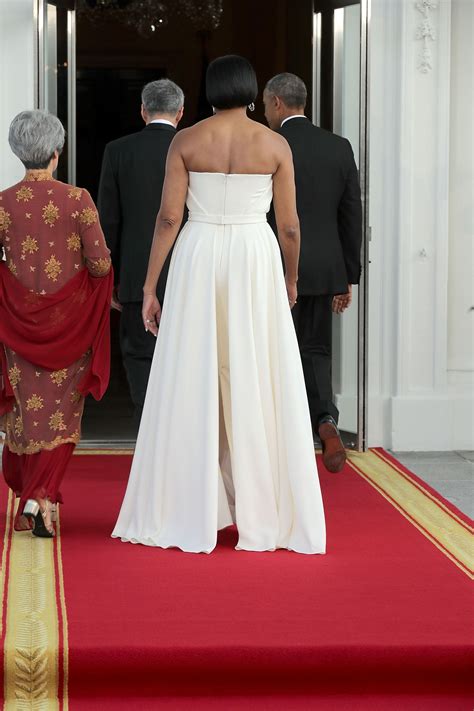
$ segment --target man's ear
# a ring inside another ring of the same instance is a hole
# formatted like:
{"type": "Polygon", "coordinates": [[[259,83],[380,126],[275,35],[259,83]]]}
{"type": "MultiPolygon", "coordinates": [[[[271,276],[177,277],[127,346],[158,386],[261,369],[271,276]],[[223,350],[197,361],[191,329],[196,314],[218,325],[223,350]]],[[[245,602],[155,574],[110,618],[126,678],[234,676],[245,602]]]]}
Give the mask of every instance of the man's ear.
{"type": "Polygon", "coordinates": [[[179,122],[182,118],[184,113],[184,105],[183,105],[178,112],[176,116],[176,122],[179,123],[179,122]]]}
{"type": "Polygon", "coordinates": [[[141,116],[144,122],[146,123],[148,118],[148,115],[145,109],[143,104],[141,104],[141,116]]]}
{"type": "Polygon", "coordinates": [[[282,103],[281,98],[275,95],[273,98],[274,105],[277,110],[280,110],[282,107],[282,103]]]}

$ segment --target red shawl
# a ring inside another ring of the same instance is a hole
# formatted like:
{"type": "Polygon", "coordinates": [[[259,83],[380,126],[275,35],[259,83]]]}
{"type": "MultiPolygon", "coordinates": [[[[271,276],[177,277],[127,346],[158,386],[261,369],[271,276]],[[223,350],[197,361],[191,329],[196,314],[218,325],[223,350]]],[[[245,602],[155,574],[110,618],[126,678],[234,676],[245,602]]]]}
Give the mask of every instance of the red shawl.
{"type": "Polygon", "coordinates": [[[55,293],[42,295],[29,291],[10,272],[4,262],[0,262],[0,371],[3,377],[0,392],[0,415],[10,410],[14,403],[14,395],[8,376],[4,345],[38,367],[53,371],[68,367],[92,348],[91,364],[77,388],[84,396],[90,393],[97,400],[101,399],[108,386],[110,371],[110,306],[113,283],[113,273],[112,268],[106,277],[93,278],[85,268],[55,293]]]}

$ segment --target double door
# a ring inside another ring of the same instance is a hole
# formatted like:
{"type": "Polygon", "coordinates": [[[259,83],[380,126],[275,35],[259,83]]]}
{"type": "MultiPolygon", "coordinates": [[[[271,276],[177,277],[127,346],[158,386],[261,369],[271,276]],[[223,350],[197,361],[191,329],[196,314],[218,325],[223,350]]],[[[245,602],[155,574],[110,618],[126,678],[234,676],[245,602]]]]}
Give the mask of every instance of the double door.
{"type": "MultiPolygon", "coordinates": [[[[312,114],[314,123],[349,139],[352,145],[359,171],[363,205],[362,275],[360,285],[353,288],[353,304],[344,314],[333,318],[333,382],[336,402],[340,411],[340,425],[347,446],[359,450],[365,449],[367,444],[367,364],[368,332],[367,319],[368,285],[367,275],[369,234],[368,219],[368,49],[370,0],[314,0],[312,58],[312,114]]],[[[50,110],[60,118],[67,130],[66,145],[59,164],[58,179],[76,184],[76,112],[75,19],[74,0],[34,0],[37,33],[36,92],[36,106],[50,110]]]]}

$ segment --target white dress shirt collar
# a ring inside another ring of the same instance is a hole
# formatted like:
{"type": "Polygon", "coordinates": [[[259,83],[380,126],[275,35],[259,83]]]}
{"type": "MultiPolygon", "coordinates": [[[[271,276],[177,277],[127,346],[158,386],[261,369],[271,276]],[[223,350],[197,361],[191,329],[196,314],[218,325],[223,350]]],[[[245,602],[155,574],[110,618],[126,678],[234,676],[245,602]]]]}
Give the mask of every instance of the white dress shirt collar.
{"type": "Polygon", "coordinates": [[[307,117],[303,114],[296,114],[285,118],[281,123],[280,129],[284,124],[284,123],[292,119],[303,117],[301,118],[305,118],[307,117]]]}
{"type": "Polygon", "coordinates": [[[156,119],[151,121],[150,120],[149,124],[166,124],[171,126],[175,129],[175,125],[170,121],[165,119],[156,119]]]}

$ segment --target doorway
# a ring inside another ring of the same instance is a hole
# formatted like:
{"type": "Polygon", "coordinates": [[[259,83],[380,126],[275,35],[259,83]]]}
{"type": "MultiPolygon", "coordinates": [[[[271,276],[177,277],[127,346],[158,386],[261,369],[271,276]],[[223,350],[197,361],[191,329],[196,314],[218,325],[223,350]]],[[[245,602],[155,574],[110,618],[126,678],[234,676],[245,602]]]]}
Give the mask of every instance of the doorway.
{"type": "MultiPolygon", "coordinates": [[[[359,450],[366,447],[367,377],[367,219],[368,202],[367,157],[367,46],[370,0],[298,0],[260,0],[259,13],[255,13],[255,0],[213,0],[193,5],[221,9],[217,23],[215,14],[195,13],[186,17],[171,14],[164,18],[164,29],[140,21],[133,27],[120,22],[120,11],[109,14],[104,11],[102,19],[90,13],[91,7],[111,5],[87,0],[35,0],[37,18],[37,105],[57,113],[67,128],[67,148],[60,164],[59,179],[86,187],[96,200],[103,149],[108,141],[138,130],[143,126],[139,112],[141,87],[150,80],[168,76],[185,88],[185,115],[181,125],[186,126],[204,117],[210,110],[204,96],[204,77],[208,62],[215,56],[234,52],[248,57],[256,69],[260,87],[272,76],[282,71],[291,71],[301,76],[307,85],[310,104],[307,108],[315,123],[348,138],[352,144],[359,169],[364,215],[363,273],[351,307],[343,316],[334,319],[333,368],[334,388],[347,446],[359,450]]],[[[83,422],[83,437],[93,443],[113,442],[130,443],[134,438],[132,407],[119,350],[119,314],[112,312],[112,371],[109,392],[101,403],[88,401],[83,422]]],[[[264,122],[262,98],[256,104],[255,119],[264,122]]],[[[121,6],[134,5],[130,0],[121,6]]]]}

